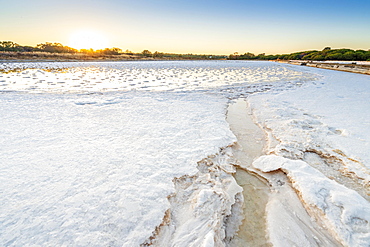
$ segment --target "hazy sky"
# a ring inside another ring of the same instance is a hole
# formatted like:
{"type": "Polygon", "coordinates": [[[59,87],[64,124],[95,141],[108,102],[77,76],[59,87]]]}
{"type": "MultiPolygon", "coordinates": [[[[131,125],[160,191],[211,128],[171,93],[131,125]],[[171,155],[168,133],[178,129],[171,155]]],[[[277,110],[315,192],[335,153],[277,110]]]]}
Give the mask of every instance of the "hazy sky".
{"type": "Polygon", "coordinates": [[[79,30],[94,30],[104,36],[109,42],[109,47],[117,47],[138,52],[143,50],[184,53],[230,54],[236,52],[242,53],[246,52],[274,54],[316,49],[320,50],[327,46],[334,48],[370,49],[370,0],[342,1],[338,0],[185,0],[75,0],[0,0],[0,40],[10,40],[22,45],[33,45],[46,42],[59,42],[67,46],[71,34],[79,30]]]}

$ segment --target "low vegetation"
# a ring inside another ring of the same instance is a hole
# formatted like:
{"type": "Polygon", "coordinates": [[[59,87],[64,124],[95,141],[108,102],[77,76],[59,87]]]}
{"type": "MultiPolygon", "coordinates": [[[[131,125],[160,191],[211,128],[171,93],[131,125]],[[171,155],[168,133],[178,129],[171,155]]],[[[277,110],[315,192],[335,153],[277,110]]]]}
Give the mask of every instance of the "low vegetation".
{"type": "Polygon", "coordinates": [[[57,43],[50,43],[48,42],[39,44],[35,47],[29,46],[23,46],[11,41],[0,41],[0,59],[62,59],[69,60],[73,59],[78,60],[106,59],[115,60],[142,59],[179,60],[202,60],[207,59],[218,60],[222,59],[237,60],[304,60],[323,61],[327,60],[362,61],[370,61],[370,50],[334,49],[327,47],[320,51],[316,50],[304,51],[289,54],[273,55],[267,55],[264,53],[256,55],[249,52],[242,54],[236,52],[228,56],[220,55],[183,54],[165,53],[163,52],[144,50],[138,54],[129,50],[123,51],[119,48],[114,47],[96,50],[90,49],[83,49],[79,50],[57,43]]]}
{"type": "Polygon", "coordinates": [[[331,49],[329,46],[320,51],[314,50],[297,52],[289,54],[275,55],[265,55],[264,53],[257,55],[252,54],[254,53],[249,53],[240,54],[236,53],[229,55],[228,59],[233,60],[306,60],[323,61],[330,60],[353,61],[370,61],[370,50],[365,51],[365,50],[338,49],[331,49]]]}
{"type": "Polygon", "coordinates": [[[29,46],[23,46],[11,41],[0,41],[0,59],[45,59],[68,60],[88,60],[101,59],[118,60],[141,59],[181,60],[181,59],[188,60],[198,60],[211,59],[218,60],[227,58],[227,56],[213,55],[185,54],[181,54],[165,53],[156,51],[153,53],[148,50],[144,50],[140,53],[136,53],[129,50],[123,51],[119,48],[108,48],[96,50],[90,49],[83,49],[79,50],[63,45],[60,43],[50,43],[48,42],[39,44],[35,47],[29,46]]]}

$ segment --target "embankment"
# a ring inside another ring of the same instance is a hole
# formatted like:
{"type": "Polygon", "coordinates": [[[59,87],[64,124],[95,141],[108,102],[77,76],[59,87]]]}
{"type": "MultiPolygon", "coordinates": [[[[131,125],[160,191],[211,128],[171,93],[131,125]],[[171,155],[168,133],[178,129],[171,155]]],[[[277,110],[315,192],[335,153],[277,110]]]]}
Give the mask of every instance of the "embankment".
{"type": "Polygon", "coordinates": [[[358,64],[358,62],[339,63],[332,61],[334,62],[324,62],[304,61],[283,61],[283,62],[296,65],[314,67],[318,68],[334,70],[348,72],[364,74],[370,75],[370,64],[358,64]]]}

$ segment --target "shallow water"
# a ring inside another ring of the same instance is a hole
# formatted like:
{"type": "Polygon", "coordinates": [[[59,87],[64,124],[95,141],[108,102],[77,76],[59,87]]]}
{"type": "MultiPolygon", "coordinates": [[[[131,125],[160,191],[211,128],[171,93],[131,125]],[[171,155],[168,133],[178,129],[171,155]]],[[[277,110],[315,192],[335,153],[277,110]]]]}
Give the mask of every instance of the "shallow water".
{"type": "Polygon", "coordinates": [[[235,103],[231,104],[228,108],[227,120],[231,129],[238,139],[238,143],[234,145],[233,152],[238,161],[238,165],[244,168],[237,168],[236,172],[234,176],[239,185],[243,188],[243,195],[244,199],[243,210],[244,219],[242,224],[239,229],[238,234],[231,243],[232,246],[271,246],[268,242],[265,212],[269,197],[270,189],[267,181],[257,174],[250,170],[253,160],[262,155],[265,142],[264,132],[253,122],[251,113],[249,113],[246,101],[243,99],[238,99],[235,103]]]}
{"type": "Polygon", "coordinates": [[[233,152],[239,167],[235,175],[236,180],[243,189],[244,202],[243,207],[244,220],[237,235],[231,242],[231,246],[286,246],[290,245],[297,246],[341,246],[330,234],[326,229],[323,229],[321,223],[313,221],[293,187],[291,182],[286,175],[281,171],[275,171],[266,173],[256,169],[252,164],[255,160],[264,154],[264,149],[267,144],[264,131],[254,123],[250,109],[245,100],[239,98],[236,103],[229,105],[227,119],[231,129],[238,139],[238,144],[233,146],[233,152]]]}
{"type": "Polygon", "coordinates": [[[243,209],[244,219],[242,224],[239,229],[238,234],[232,242],[232,246],[251,246],[249,247],[258,246],[272,246],[268,241],[267,235],[266,218],[266,206],[268,202],[269,194],[270,190],[267,182],[262,180],[259,176],[247,171],[247,170],[238,168],[234,176],[237,182],[243,189],[244,204],[243,209]]]}

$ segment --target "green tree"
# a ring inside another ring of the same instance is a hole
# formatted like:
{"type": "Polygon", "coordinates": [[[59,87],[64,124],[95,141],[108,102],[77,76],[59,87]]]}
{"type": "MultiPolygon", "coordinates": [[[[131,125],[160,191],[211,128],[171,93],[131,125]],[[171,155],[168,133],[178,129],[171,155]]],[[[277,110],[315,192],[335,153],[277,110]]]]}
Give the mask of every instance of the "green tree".
{"type": "Polygon", "coordinates": [[[360,61],[366,60],[365,59],[365,52],[363,51],[359,51],[359,50],[355,52],[355,60],[360,61]]]}
{"type": "Polygon", "coordinates": [[[239,59],[247,59],[245,60],[255,59],[255,55],[253,53],[247,52],[248,53],[244,53],[244,54],[239,56],[239,59]]]}
{"type": "Polygon", "coordinates": [[[105,55],[118,55],[123,51],[119,48],[106,48],[103,50],[99,50],[95,52],[98,53],[105,55]]]}
{"type": "Polygon", "coordinates": [[[0,44],[0,50],[5,51],[16,51],[19,46],[18,44],[13,42],[14,41],[1,41],[0,44]]]}
{"type": "Polygon", "coordinates": [[[20,46],[18,47],[20,51],[25,52],[32,52],[38,50],[34,47],[28,46],[20,46]]]}
{"type": "Polygon", "coordinates": [[[350,61],[352,60],[356,60],[356,57],[355,52],[351,51],[348,51],[343,54],[343,59],[346,60],[350,61]]]}
{"type": "Polygon", "coordinates": [[[278,59],[281,60],[287,60],[289,55],[285,54],[281,55],[279,55],[278,59]]]}
{"type": "Polygon", "coordinates": [[[153,57],[156,58],[163,58],[164,55],[165,54],[157,51],[153,53],[153,57]]]}
{"type": "Polygon", "coordinates": [[[77,50],[73,48],[66,46],[64,46],[60,43],[53,43],[47,42],[45,43],[37,44],[37,48],[43,51],[53,53],[73,53],[77,52],[77,50]]]}
{"type": "Polygon", "coordinates": [[[313,55],[312,60],[320,61],[324,61],[325,60],[325,56],[321,54],[318,54],[314,56],[313,55]]]}
{"type": "Polygon", "coordinates": [[[343,55],[341,53],[337,52],[333,53],[331,53],[326,56],[325,59],[328,60],[343,60],[343,55]]]}
{"type": "Polygon", "coordinates": [[[234,52],[234,53],[229,55],[228,59],[231,60],[236,60],[240,58],[238,57],[240,57],[238,52],[234,52]]]}
{"type": "Polygon", "coordinates": [[[287,60],[299,60],[300,58],[300,54],[295,53],[293,54],[288,55],[287,60]]]}
{"type": "Polygon", "coordinates": [[[367,50],[364,54],[364,60],[370,61],[370,49],[368,52],[367,50]]]}
{"type": "Polygon", "coordinates": [[[143,56],[147,57],[151,57],[152,55],[152,53],[148,50],[143,50],[142,53],[143,56]]]}

